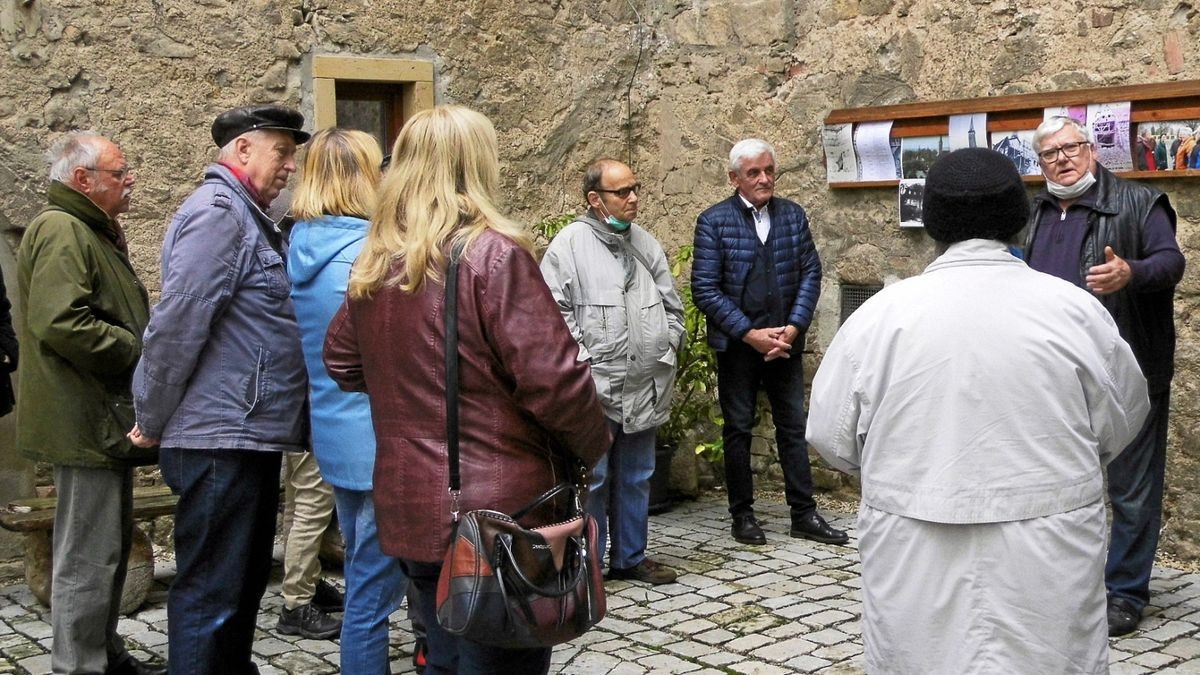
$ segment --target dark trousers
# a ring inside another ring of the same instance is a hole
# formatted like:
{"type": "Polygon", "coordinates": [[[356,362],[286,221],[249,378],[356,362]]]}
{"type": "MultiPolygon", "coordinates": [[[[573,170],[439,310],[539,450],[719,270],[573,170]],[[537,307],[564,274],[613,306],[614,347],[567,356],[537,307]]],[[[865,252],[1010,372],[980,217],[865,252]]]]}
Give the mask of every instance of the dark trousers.
{"type": "Polygon", "coordinates": [[[1150,396],[1150,414],[1136,438],[1107,468],[1108,486],[1113,516],[1105,574],[1108,595],[1129,601],[1140,610],[1149,602],[1149,583],[1161,528],[1169,402],[1169,391],[1150,396]]]}
{"type": "Polygon", "coordinates": [[[168,594],[168,632],[171,675],[239,675],[259,673],[250,656],[259,606],[269,579],[279,495],[281,453],[268,451],[216,450],[162,448],[159,458],[164,481],[179,495],[174,532],[177,572],[168,594]]]}
{"type": "Polygon", "coordinates": [[[802,359],[798,350],[789,359],[780,358],[766,363],[762,355],[744,343],[736,342],[717,354],[719,400],[723,416],[724,463],[730,512],[734,517],[753,513],[753,484],[750,461],[752,433],[755,425],[758,392],[763,389],[767,395],[776,429],[776,441],[785,483],[785,494],[793,519],[807,515],[816,509],[812,495],[813,487],[805,434],[804,383],[802,359]]]}
{"type": "Polygon", "coordinates": [[[508,675],[543,675],[549,671],[551,648],[535,649],[506,649],[485,645],[460,638],[449,633],[440,626],[436,614],[437,585],[443,563],[428,563],[401,559],[400,563],[408,577],[411,585],[416,588],[419,613],[427,631],[427,665],[425,671],[426,675],[480,675],[494,673],[508,675]]]}

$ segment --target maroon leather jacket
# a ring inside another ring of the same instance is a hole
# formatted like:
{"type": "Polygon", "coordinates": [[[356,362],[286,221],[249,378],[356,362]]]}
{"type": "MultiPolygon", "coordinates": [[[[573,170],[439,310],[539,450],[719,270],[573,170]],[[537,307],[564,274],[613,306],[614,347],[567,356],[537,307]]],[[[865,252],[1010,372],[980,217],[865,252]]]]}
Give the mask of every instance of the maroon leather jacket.
{"type": "MultiPolygon", "coordinates": [[[[577,361],[577,348],[532,256],[506,237],[487,230],[468,247],[460,263],[458,293],[460,372],[460,460],[462,479],[461,511],[486,508],[512,513],[560,481],[566,469],[576,458],[592,468],[612,441],[586,362],[577,361]]],[[[374,497],[381,547],[386,554],[414,561],[441,562],[452,534],[445,421],[444,285],[428,283],[413,295],[394,288],[379,289],[370,300],[349,300],[330,322],[323,355],[329,374],[342,389],[369,393],[377,445],[374,479],[374,497]]]]}

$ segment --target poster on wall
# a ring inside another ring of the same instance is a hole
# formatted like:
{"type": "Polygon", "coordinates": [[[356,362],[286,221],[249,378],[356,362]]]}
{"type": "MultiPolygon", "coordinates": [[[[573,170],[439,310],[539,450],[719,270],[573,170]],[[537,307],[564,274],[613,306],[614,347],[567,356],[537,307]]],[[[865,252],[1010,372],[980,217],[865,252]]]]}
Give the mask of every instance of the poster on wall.
{"type": "Polygon", "coordinates": [[[860,170],[860,177],[863,181],[886,180],[894,180],[898,178],[890,140],[891,120],[880,122],[867,122],[856,124],[854,131],[854,146],[860,170]]]}
{"type": "Polygon", "coordinates": [[[1113,102],[1088,105],[1087,116],[1097,158],[1100,164],[1111,171],[1127,171],[1133,168],[1131,152],[1129,145],[1130,123],[1130,102],[1113,102]]]}
{"type": "Polygon", "coordinates": [[[907,137],[902,139],[901,152],[901,179],[921,179],[925,178],[929,169],[938,158],[950,152],[949,136],[928,136],[924,137],[907,137]]]}
{"type": "Polygon", "coordinates": [[[1200,152],[1195,151],[1196,141],[1196,132],[1200,130],[1200,120],[1145,122],[1137,125],[1138,137],[1133,150],[1135,170],[1183,170],[1189,168],[1200,168],[1200,152]],[[1147,144],[1152,140],[1154,144],[1154,169],[1147,163],[1147,168],[1143,169],[1139,161],[1148,161],[1147,144]]]}
{"type": "Polygon", "coordinates": [[[826,158],[827,182],[846,182],[858,180],[858,166],[855,156],[851,123],[832,125],[825,125],[822,130],[822,142],[826,158]]]}
{"type": "Polygon", "coordinates": [[[901,179],[898,190],[899,200],[899,225],[903,228],[918,228],[923,227],[923,219],[922,215],[923,205],[923,198],[925,179],[901,179]]]}
{"type": "Polygon", "coordinates": [[[1021,175],[1037,176],[1042,174],[1041,168],[1033,148],[1032,141],[1034,130],[1021,130],[1023,131],[992,132],[990,136],[992,149],[1003,154],[1010,159],[1021,175]]]}
{"type": "Polygon", "coordinates": [[[1055,116],[1069,117],[1086,126],[1088,118],[1088,105],[1082,105],[1060,106],[1053,106],[1045,108],[1043,114],[1043,121],[1055,116]]]}
{"type": "Polygon", "coordinates": [[[973,113],[975,114],[953,115],[949,116],[949,128],[950,150],[979,147],[987,147],[986,125],[987,113],[973,113]]]}

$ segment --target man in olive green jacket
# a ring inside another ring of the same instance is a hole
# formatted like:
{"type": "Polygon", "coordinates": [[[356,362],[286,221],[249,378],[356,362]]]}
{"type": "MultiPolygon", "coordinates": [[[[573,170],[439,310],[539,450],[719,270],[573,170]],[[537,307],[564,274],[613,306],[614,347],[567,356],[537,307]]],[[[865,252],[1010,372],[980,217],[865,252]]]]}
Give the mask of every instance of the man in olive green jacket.
{"type": "Polygon", "coordinates": [[[135,449],[124,434],[133,426],[131,377],[141,352],[142,335],[148,321],[148,296],[128,260],[124,235],[115,217],[128,210],[134,180],[121,148],[102,136],[81,131],[64,137],[47,153],[51,165],[48,204],[26,230],[18,251],[18,301],[22,317],[19,327],[22,350],[18,373],[17,446],[25,458],[52,463],[58,500],[53,536],[51,619],[53,634],[51,666],[54,673],[165,674],[166,668],[140,663],[129,654],[116,630],[132,532],[132,467],[155,462],[157,452],[135,449]]]}

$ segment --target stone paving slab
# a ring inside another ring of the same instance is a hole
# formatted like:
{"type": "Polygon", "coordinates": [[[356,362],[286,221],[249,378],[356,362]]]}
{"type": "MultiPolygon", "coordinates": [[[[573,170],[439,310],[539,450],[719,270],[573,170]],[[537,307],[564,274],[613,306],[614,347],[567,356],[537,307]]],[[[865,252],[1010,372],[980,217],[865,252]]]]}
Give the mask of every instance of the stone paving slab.
{"type": "MultiPolygon", "coordinates": [[[[787,537],[788,514],[786,505],[760,499],[756,506],[768,538],[765,546],[741,545],[728,536],[729,521],[723,494],[713,493],[651,518],[651,555],[681,571],[678,583],[653,588],[629,582],[609,582],[609,615],[594,631],[554,651],[551,672],[575,675],[616,675],[650,673],[725,674],[817,673],[824,675],[855,675],[863,672],[859,564],[852,513],[825,512],[834,526],[852,531],[849,546],[832,546],[787,537]]],[[[1200,673],[1200,575],[1156,566],[1151,584],[1152,598],[1139,632],[1110,642],[1111,673],[1200,673]]],[[[0,675],[38,675],[49,672],[49,610],[40,606],[22,583],[0,586],[0,675]]],[[[254,652],[263,675],[315,675],[338,672],[339,642],[307,640],[273,631],[282,604],[277,564],[259,616],[254,652]]],[[[166,587],[175,571],[168,560],[156,566],[156,584],[143,608],[132,616],[122,618],[120,628],[133,654],[144,659],[166,659],[166,587]]],[[[411,672],[410,657],[413,643],[405,609],[393,615],[390,645],[393,673],[411,672]]]]}

